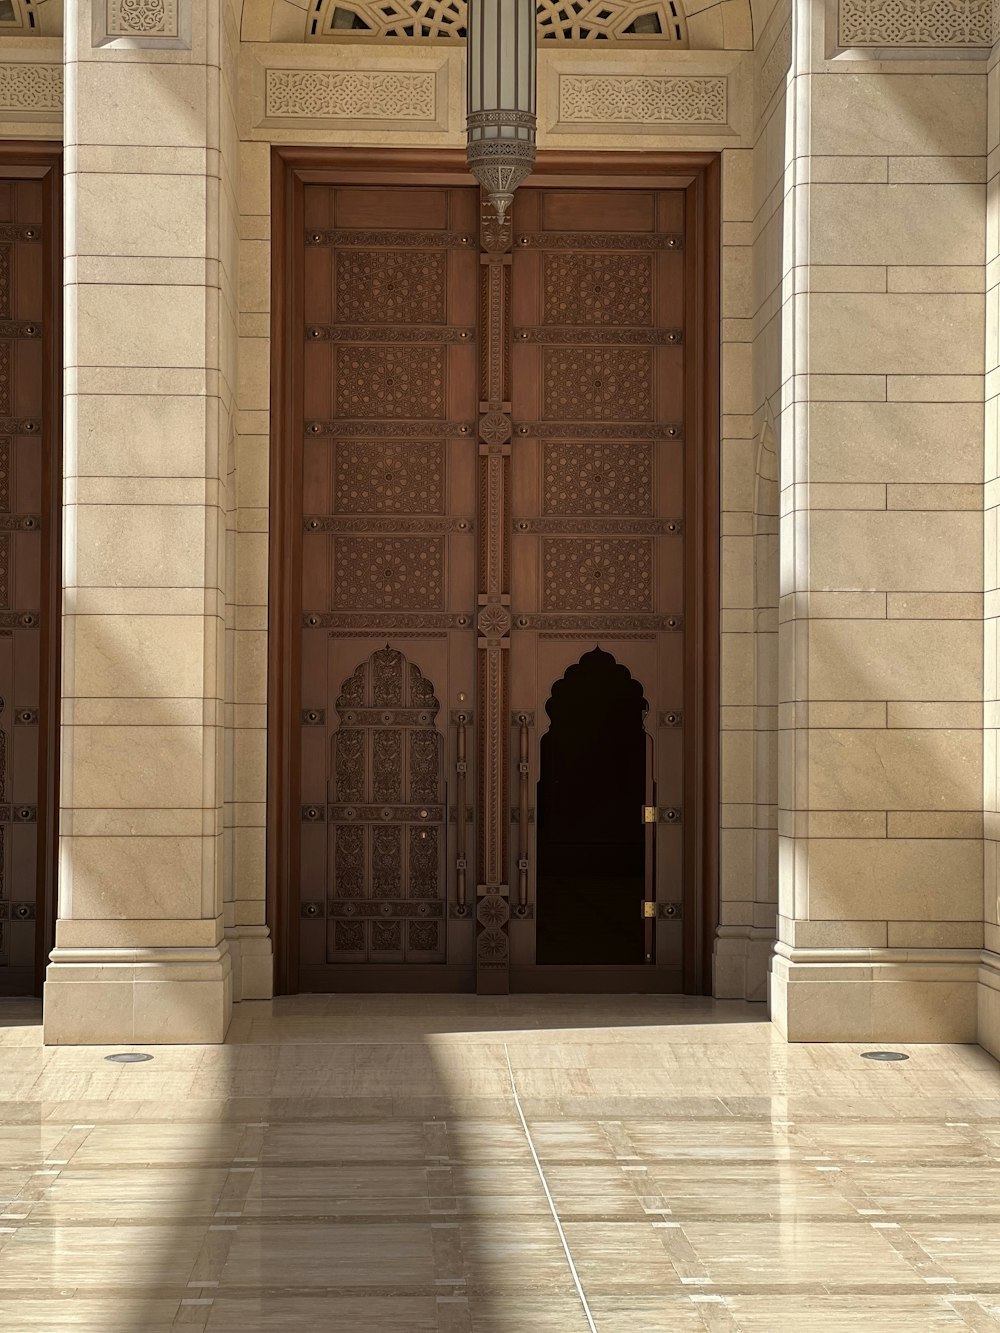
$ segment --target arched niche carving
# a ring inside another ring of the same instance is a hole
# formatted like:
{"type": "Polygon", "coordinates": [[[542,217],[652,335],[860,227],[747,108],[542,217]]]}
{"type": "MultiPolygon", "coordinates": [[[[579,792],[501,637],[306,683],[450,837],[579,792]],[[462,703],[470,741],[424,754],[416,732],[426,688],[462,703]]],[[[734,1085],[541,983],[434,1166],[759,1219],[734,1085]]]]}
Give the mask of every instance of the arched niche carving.
{"type": "MultiPolygon", "coordinates": [[[[762,14],[753,14],[751,0],[720,0],[689,15],[682,0],[574,0],[578,9],[552,0],[539,0],[540,26],[544,47],[557,47],[566,42],[586,48],[659,47],[700,50],[749,50],[773,6],[773,0],[756,0],[762,14]]],[[[465,0],[361,0],[322,0],[322,6],[304,9],[294,0],[243,0],[242,40],[252,42],[415,42],[461,41],[465,0]],[[386,28],[406,29],[408,10],[414,33],[388,36],[386,28]],[[368,27],[354,27],[355,18],[368,27]]]]}

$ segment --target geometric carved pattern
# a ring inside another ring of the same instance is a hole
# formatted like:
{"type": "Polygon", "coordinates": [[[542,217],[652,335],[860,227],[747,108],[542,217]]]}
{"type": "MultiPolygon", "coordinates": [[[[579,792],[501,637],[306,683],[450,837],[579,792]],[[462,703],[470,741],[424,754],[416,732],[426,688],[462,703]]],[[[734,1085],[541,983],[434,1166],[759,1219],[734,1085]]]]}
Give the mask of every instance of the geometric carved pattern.
{"type": "Polygon", "coordinates": [[[8,437],[0,437],[0,511],[8,512],[10,508],[10,479],[12,440],[8,437]]]}
{"type": "Polygon", "coordinates": [[[428,252],[373,250],[339,250],[336,260],[336,315],[338,323],[392,323],[415,324],[443,323],[446,317],[446,254],[441,250],[428,252]]]}
{"type": "Polygon", "coordinates": [[[334,473],[334,509],[339,514],[440,514],[444,512],[444,452],[440,443],[378,442],[359,441],[337,445],[334,473]]]}
{"type": "Polygon", "coordinates": [[[542,608],[551,611],[648,611],[652,609],[652,541],[639,539],[584,539],[557,538],[542,540],[543,589],[542,608]]]}
{"type": "Polygon", "coordinates": [[[336,412],[339,417],[356,419],[387,418],[441,418],[444,408],[445,354],[443,348],[430,346],[410,347],[338,347],[336,354],[336,412]]]}
{"type": "Polygon", "coordinates": [[[11,344],[7,341],[0,341],[0,415],[10,415],[11,409],[11,344]]]}
{"type": "Polygon", "coordinates": [[[329,941],[332,962],[357,961],[406,962],[412,950],[424,962],[444,961],[444,940],[436,924],[424,919],[440,914],[443,893],[444,807],[443,741],[434,724],[440,706],[432,685],[402,654],[388,646],[376,650],[343,684],[335,707],[340,721],[332,737],[333,796],[337,804],[329,806],[332,876],[327,892],[329,916],[337,917],[329,941]]]}
{"type": "Polygon", "coordinates": [[[0,318],[11,318],[11,268],[12,248],[10,244],[0,245],[0,318]]]}
{"type": "Polygon", "coordinates": [[[726,125],[728,116],[727,99],[727,80],[725,76],[595,75],[577,75],[561,74],[559,78],[559,122],[610,123],[650,125],[726,125]]]}
{"type": "Polygon", "coordinates": [[[544,323],[557,325],[652,324],[652,256],[621,255],[608,253],[585,254],[556,252],[543,255],[543,271],[544,323]]]}
{"type": "MultiPolygon", "coordinates": [[[[543,41],[583,43],[613,42],[685,46],[687,41],[682,12],[669,0],[585,0],[538,0],[536,7],[538,38],[543,41]]],[[[317,16],[308,18],[307,36],[311,39],[336,39],[346,35],[363,36],[369,40],[406,39],[421,41],[458,41],[466,39],[467,5],[464,0],[320,0],[310,6],[317,16]]]]}
{"type": "Polygon", "coordinates": [[[543,451],[543,483],[542,512],[548,515],[648,515],[652,513],[652,458],[649,444],[620,442],[558,443],[545,443],[543,451]]]}
{"type": "Polygon", "coordinates": [[[112,37],[151,36],[158,35],[172,37],[178,36],[178,23],[177,0],[107,0],[107,34],[112,37]]]}
{"type": "Polygon", "coordinates": [[[840,47],[989,48],[993,43],[990,0],[840,0],[838,40],[840,47]]]}
{"type": "Polygon", "coordinates": [[[360,536],[332,538],[334,569],[332,607],[338,610],[444,610],[444,539],[438,538],[360,536]]]}
{"type": "Polygon", "coordinates": [[[271,118],[435,121],[437,114],[437,78],[434,72],[391,72],[267,69],[266,74],[266,117],[271,118]]]}
{"type": "Polygon", "coordinates": [[[0,539],[0,607],[6,608],[10,607],[10,560],[11,538],[4,534],[0,539]]]}
{"type": "Polygon", "coordinates": [[[63,111],[63,68],[61,64],[46,65],[22,63],[0,63],[0,111],[14,114],[9,118],[17,118],[16,113],[59,112],[63,111]]]}
{"type": "Polygon", "coordinates": [[[652,357],[649,351],[632,348],[560,348],[546,348],[543,358],[543,415],[547,420],[643,421],[652,419],[652,357]]]}

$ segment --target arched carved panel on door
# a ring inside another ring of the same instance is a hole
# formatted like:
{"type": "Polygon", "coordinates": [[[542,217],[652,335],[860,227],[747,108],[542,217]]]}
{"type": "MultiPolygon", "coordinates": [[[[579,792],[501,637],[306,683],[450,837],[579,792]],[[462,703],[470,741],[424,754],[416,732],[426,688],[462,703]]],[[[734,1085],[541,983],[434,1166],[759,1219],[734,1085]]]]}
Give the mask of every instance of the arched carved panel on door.
{"type": "Polygon", "coordinates": [[[329,813],[328,959],[332,963],[432,963],[446,960],[445,804],[443,739],[436,725],[440,705],[433,685],[407,657],[387,644],[361,663],[343,684],[334,706],[339,721],[331,740],[329,813]]]}

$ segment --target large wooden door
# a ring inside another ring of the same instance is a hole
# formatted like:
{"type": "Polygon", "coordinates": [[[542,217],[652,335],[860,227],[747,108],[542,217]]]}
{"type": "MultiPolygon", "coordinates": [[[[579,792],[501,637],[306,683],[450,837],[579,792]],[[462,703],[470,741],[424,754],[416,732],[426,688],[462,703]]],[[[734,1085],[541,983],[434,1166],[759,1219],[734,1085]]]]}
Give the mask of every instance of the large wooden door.
{"type": "Polygon", "coordinates": [[[0,995],[39,992],[53,925],[59,577],[58,557],[60,284],[58,280],[61,243],[59,220],[60,154],[55,147],[0,146],[0,995]]]}
{"type": "Polygon", "coordinates": [[[686,174],[632,161],[622,176],[585,175],[572,157],[517,192],[512,221],[501,227],[447,153],[421,174],[415,158],[388,152],[385,178],[371,162],[344,152],[326,180],[312,158],[279,174],[279,335],[272,521],[272,678],[270,859],[273,890],[286,911],[278,930],[279,985],[300,990],[703,990],[711,919],[713,790],[715,491],[714,265],[707,255],[713,158],[686,174]]]}
{"type": "Polygon", "coordinates": [[[315,184],[305,190],[302,329],[304,434],[301,481],[301,718],[300,985],[302,989],[454,989],[474,985],[471,918],[464,879],[456,866],[465,833],[466,801],[456,801],[461,733],[471,725],[474,661],[476,340],[478,276],[478,194],[471,188],[332,186],[315,184]]]}
{"type": "MultiPolygon", "coordinates": [[[[585,861],[599,861],[599,842],[563,848],[568,868],[580,861],[578,905],[566,895],[562,928],[566,944],[580,936],[578,957],[570,946],[557,951],[562,965],[546,966],[536,951],[531,915],[538,888],[531,816],[518,850],[529,850],[514,896],[527,915],[512,922],[512,983],[518,988],[682,988],[685,647],[685,424],[686,202],[684,189],[527,188],[517,192],[512,242],[512,562],[511,699],[515,713],[529,717],[527,792],[534,793],[541,775],[539,742],[552,725],[550,696],[567,671],[599,646],[630,672],[645,696],[656,799],[646,806],[643,757],[628,792],[640,849],[643,820],[655,821],[655,874],[648,897],[635,900],[628,882],[607,869],[603,896],[583,873],[585,861]],[[585,907],[608,917],[604,955],[573,916],[585,907]],[[618,945],[623,908],[635,914],[634,949],[618,945]]],[[[605,764],[598,749],[575,800],[587,822],[614,821],[626,763],[609,747],[605,764]]],[[[576,727],[584,737],[601,711],[601,696],[582,703],[576,727]]]]}

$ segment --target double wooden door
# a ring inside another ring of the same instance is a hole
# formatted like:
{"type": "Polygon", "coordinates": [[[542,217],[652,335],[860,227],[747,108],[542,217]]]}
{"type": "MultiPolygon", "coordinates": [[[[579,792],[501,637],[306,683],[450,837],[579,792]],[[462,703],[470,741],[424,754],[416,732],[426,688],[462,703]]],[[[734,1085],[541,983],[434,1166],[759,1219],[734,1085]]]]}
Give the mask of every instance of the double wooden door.
{"type": "Polygon", "coordinates": [[[296,433],[284,515],[290,573],[291,723],[285,901],[292,959],[285,988],[304,990],[681,990],[701,987],[692,922],[703,895],[690,876],[699,773],[686,727],[702,664],[688,627],[699,526],[690,451],[692,277],[689,192],[645,183],[538,185],[519,189],[511,223],[500,227],[473,187],[441,181],[386,184],[364,181],[302,183],[293,214],[291,359],[288,419],[296,433]]]}

